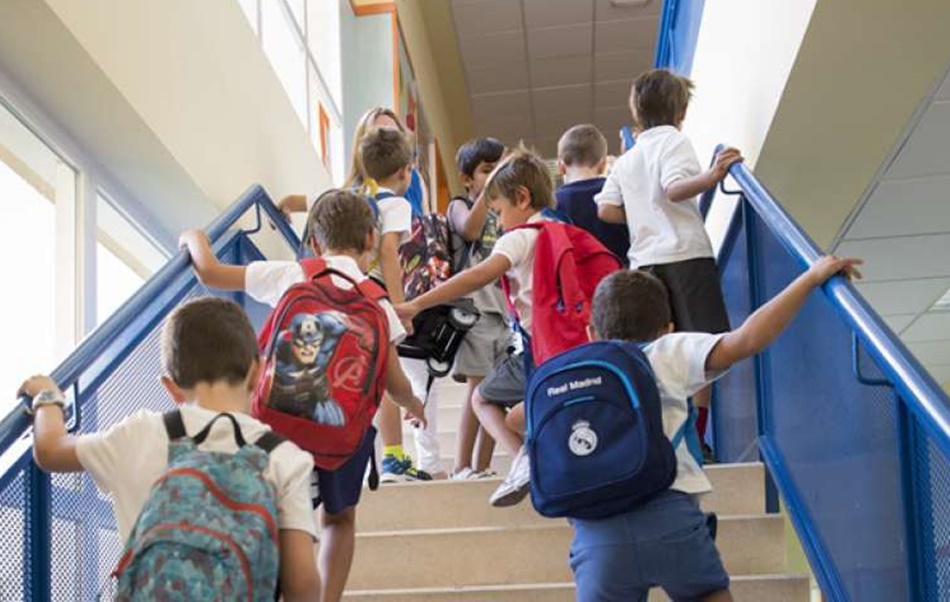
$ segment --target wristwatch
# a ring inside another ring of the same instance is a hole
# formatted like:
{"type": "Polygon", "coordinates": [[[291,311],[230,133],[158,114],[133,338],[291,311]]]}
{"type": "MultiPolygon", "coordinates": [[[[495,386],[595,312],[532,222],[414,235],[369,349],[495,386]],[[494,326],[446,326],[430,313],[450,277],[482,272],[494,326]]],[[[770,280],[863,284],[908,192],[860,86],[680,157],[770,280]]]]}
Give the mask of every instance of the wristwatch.
{"type": "Polygon", "coordinates": [[[30,414],[34,414],[40,408],[46,406],[55,405],[65,412],[66,401],[62,393],[56,390],[46,390],[41,392],[35,397],[33,399],[29,412],[30,414]]]}

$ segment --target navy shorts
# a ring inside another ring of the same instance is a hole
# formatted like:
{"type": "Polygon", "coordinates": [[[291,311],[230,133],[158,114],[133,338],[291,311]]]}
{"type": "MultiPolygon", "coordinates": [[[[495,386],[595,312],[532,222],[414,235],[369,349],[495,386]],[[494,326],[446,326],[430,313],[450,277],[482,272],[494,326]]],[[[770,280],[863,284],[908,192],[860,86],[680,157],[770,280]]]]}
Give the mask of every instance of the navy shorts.
{"type": "Polygon", "coordinates": [[[673,321],[677,332],[701,332],[713,334],[730,331],[730,325],[724,302],[717,265],[712,258],[698,258],[673,263],[648,266],[641,266],[641,270],[648,271],[660,279],[667,288],[670,300],[673,321]]]}
{"type": "Polygon", "coordinates": [[[314,469],[313,482],[317,489],[312,501],[315,509],[322,503],[326,512],[330,514],[338,514],[350,507],[356,506],[359,501],[362,489],[365,472],[374,450],[376,431],[375,427],[370,427],[365,436],[361,447],[357,453],[338,469],[330,471],[319,468],[314,469]]]}
{"type": "Polygon", "coordinates": [[[729,588],[729,580],[703,513],[694,499],[685,493],[669,490],[660,494],[635,510],[602,520],[571,520],[575,533],[570,552],[570,564],[576,583],[578,602],[647,602],[649,587],[661,587],[673,601],[697,600],[715,592],[729,588]]]}

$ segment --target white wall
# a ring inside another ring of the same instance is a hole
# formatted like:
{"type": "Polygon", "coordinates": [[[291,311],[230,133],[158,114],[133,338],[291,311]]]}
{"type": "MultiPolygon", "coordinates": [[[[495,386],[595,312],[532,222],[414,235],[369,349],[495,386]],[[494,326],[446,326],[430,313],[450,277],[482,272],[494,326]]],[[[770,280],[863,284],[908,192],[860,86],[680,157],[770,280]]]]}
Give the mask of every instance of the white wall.
{"type": "MultiPolygon", "coordinates": [[[[716,145],[722,143],[738,147],[743,153],[749,166],[754,167],[764,143],[815,6],[817,0],[714,0],[706,2],[697,44],[691,77],[697,86],[682,130],[690,137],[703,164],[708,164],[716,145]]],[[[735,206],[733,198],[717,195],[708,223],[714,247],[718,249],[735,206]]]]}

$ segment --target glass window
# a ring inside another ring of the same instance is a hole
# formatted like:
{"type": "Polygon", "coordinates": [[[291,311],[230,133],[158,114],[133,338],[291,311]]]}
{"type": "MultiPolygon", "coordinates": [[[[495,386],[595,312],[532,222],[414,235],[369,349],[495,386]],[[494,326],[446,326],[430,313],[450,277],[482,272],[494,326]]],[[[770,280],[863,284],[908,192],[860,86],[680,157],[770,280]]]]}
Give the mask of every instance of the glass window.
{"type": "Polygon", "coordinates": [[[311,53],[337,107],[342,106],[341,32],[340,11],[338,0],[323,0],[309,3],[307,16],[308,20],[307,40],[311,53]]]}
{"type": "Polygon", "coordinates": [[[0,102],[0,200],[4,211],[0,226],[0,277],[7,290],[0,302],[0,329],[6,342],[0,349],[0,414],[4,415],[15,401],[13,393],[27,375],[52,370],[61,358],[62,350],[72,347],[75,322],[64,323],[61,317],[77,306],[68,280],[69,272],[57,263],[58,241],[57,230],[58,210],[63,208],[70,216],[76,188],[76,172],[37,137],[10,111],[0,102]]]}
{"type": "Polygon", "coordinates": [[[167,256],[125,216],[100,194],[97,198],[96,219],[97,223],[96,272],[96,324],[100,324],[113,313],[167,261],[167,256]]]}
{"type": "Polygon", "coordinates": [[[302,44],[293,26],[280,1],[273,0],[262,3],[262,30],[261,35],[263,48],[304,126],[308,126],[307,103],[307,85],[306,60],[302,44]]]}
{"type": "MultiPolygon", "coordinates": [[[[299,28],[301,34],[305,34],[306,28],[306,22],[307,0],[286,0],[291,13],[299,28]]],[[[329,4],[328,0],[318,0],[313,4],[329,4]]],[[[279,0],[274,0],[276,4],[279,0]]]]}
{"type": "Polygon", "coordinates": [[[259,0],[238,0],[245,15],[255,33],[258,33],[258,4],[259,0]]]}

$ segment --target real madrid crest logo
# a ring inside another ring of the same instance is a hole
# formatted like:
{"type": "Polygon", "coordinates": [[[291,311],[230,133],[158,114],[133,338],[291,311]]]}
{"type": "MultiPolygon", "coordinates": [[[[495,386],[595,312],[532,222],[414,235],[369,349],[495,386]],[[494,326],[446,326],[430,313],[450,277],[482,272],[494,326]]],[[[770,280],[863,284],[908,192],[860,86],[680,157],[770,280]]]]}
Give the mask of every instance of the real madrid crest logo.
{"type": "Polygon", "coordinates": [[[598,439],[597,435],[590,427],[590,423],[583,420],[579,420],[573,424],[568,443],[570,451],[577,456],[587,456],[594,452],[598,443],[598,439]]]}

